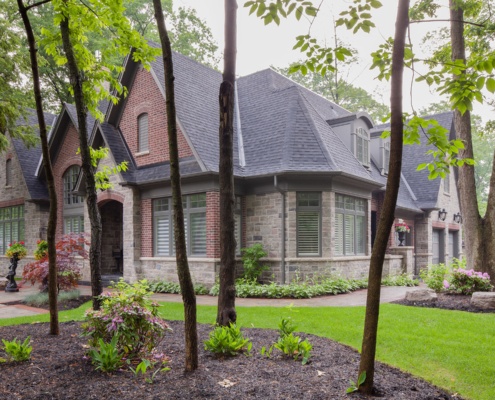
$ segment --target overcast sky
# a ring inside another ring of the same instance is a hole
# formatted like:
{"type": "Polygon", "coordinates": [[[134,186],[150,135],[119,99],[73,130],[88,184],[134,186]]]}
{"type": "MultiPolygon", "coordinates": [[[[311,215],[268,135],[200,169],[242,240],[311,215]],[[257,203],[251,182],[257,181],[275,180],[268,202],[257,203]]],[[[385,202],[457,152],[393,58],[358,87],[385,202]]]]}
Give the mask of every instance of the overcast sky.
{"type": "MultiPolygon", "coordinates": [[[[286,67],[292,62],[302,59],[302,54],[296,50],[292,50],[296,36],[308,33],[311,22],[303,17],[299,23],[292,15],[287,19],[282,19],[279,27],[273,23],[265,26],[262,20],[253,15],[249,16],[248,9],[243,7],[245,0],[238,0],[238,35],[237,74],[243,76],[272,66],[279,67],[286,67]]],[[[371,63],[370,53],[374,51],[389,37],[393,37],[397,10],[397,0],[381,0],[383,7],[373,11],[373,20],[377,27],[373,29],[370,34],[361,33],[354,35],[341,26],[337,29],[338,38],[359,52],[359,61],[346,72],[346,80],[373,93],[376,99],[388,104],[390,96],[389,83],[376,80],[376,70],[369,70],[371,63]]],[[[223,48],[224,0],[174,0],[175,7],[185,6],[195,8],[198,14],[209,26],[222,52],[223,48]]],[[[334,41],[333,19],[338,19],[340,12],[352,4],[352,0],[323,0],[320,14],[311,26],[311,34],[318,39],[319,43],[331,46],[334,41]]],[[[423,47],[422,39],[428,31],[448,26],[448,23],[437,23],[411,24],[411,36],[416,53],[423,47]]],[[[418,110],[437,100],[439,96],[433,94],[427,86],[415,83],[413,87],[413,107],[418,110]]],[[[406,111],[412,111],[409,97],[411,78],[406,74],[404,90],[404,104],[406,111]]],[[[448,18],[448,8],[444,6],[440,11],[441,18],[448,18]]],[[[475,113],[482,114],[486,117],[488,110],[482,110],[476,103],[475,113]]],[[[316,4],[319,0],[312,0],[316,4]]]]}

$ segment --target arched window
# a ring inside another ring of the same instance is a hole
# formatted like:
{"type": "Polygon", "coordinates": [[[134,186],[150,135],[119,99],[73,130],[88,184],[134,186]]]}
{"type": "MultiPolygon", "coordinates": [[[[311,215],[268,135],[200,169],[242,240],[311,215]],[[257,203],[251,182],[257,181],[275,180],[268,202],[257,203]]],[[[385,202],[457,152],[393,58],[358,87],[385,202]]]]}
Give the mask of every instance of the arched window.
{"type": "Polygon", "coordinates": [[[78,204],[82,203],[82,197],[73,193],[75,185],[77,181],[79,174],[80,168],[78,165],[74,165],[69,167],[64,174],[63,179],[63,191],[64,205],[71,205],[78,204]]]}
{"type": "Polygon", "coordinates": [[[84,211],[83,198],[73,192],[80,172],[80,167],[77,165],[73,165],[67,169],[63,176],[63,230],[65,234],[70,233],[80,233],[84,232],[84,211]]]}
{"type": "Polygon", "coordinates": [[[144,152],[149,150],[148,129],[148,115],[147,113],[143,113],[138,116],[138,152],[144,152]]]}
{"type": "Polygon", "coordinates": [[[10,159],[9,158],[6,162],[6,168],[5,185],[7,186],[11,186],[12,184],[12,160],[10,159]]]}

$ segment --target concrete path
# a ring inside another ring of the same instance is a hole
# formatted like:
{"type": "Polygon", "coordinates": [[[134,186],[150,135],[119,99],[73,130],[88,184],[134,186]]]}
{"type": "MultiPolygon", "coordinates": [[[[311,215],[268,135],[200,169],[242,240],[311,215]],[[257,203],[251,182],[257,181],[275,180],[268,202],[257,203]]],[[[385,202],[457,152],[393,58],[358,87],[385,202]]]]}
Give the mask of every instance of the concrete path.
{"type": "MultiPolygon", "coordinates": [[[[291,304],[298,307],[311,307],[334,306],[338,307],[347,306],[364,306],[366,302],[367,289],[363,289],[351,293],[339,295],[317,297],[309,299],[269,299],[247,298],[236,298],[236,306],[254,307],[259,306],[285,307],[291,304]]],[[[0,318],[8,318],[33,315],[47,313],[46,310],[30,307],[23,305],[5,305],[5,303],[22,300],[29,295],[39,292],[37,286],[25,285],[16,293],[8,293],[4,291],[0,291],[0,318]]],[[[414,289],[409,287],[382,287],[381,292],[381,304],[403,299],[406,292],[414,289]]],[[[174,294],[156,294],[151,297],[156,301],[171,302],[182,302],[181,296],[174,294]]],[[[197,304],[217,306],[218,297],[202,295],[197,297],[197,304]]],[[[91,295],[91,288],[88,286],[79,286],[78,288],[83,295],[91,295]]]]}

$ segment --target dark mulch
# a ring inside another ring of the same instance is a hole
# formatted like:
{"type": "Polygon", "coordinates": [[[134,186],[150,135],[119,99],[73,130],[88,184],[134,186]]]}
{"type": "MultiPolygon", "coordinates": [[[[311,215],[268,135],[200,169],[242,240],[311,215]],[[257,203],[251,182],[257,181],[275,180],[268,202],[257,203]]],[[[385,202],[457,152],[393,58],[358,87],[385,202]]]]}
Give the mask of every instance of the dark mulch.
{"type": "MultiPolygon", "coordinates": [[[[109,374],[96,372],[88,360],[84,359],[86,339],[80,337],[80,322],[61,323],[61,333],[59,337],[48,336],[48,324],[25,325],[2,327],[0,333],[2,338],[11,340],[16,337],[22,339],[31,334],[33,349],[32,360],[22,363],[8,363],[0,366],[2,381],[0,392],[0,399],[100,399],[276,399],[358,399],[367,398],[357,394],[345,395],[350,378],[355,378],[360,357],[355,350],[327,339],[311,335],[305,335],[314,345],[312,361],[304,367],[298,362],[273,354],[271,360],[261,356],[259,352],[262,346],[267,346],[277,339],[277,331],[257,329],[243,329],[245,335],[253,341],[252,357],[242,355],[234,358],[216,359],[202,349],[202,343],[207,337],[212,326],[198,325],[200,342],[199,369],[192,373],[183,373],[184,354],[183,335],[183,322],[169,322],[173,330],[157,349],[169,355],[171,371],[157,376],[153,384],[147,383],[141,377],[137,378],[130,372],[125,371],[109,374]],[[230,387],[222,387],[219,383],[227,380],[234,384],[230,387]]],[[[375,380],[379,396],[384,399],[458,399],[422,380],[383,364],[377,362],[375,380]]]]}
{"type": "Polygon", "coordinates": [[[431,302],[413,302],[405,300],[405,299],[393,302],[394,304],[398,304],[402,305],[419,307],[438,308],[452,310],[472,312],[479,313],[494,313],[495,310],[484,310],[474,307],[472,307],[470,303],[471,297],[470,295],[459,295],[453,294],[439,293],[437,301],[431,302]]]}

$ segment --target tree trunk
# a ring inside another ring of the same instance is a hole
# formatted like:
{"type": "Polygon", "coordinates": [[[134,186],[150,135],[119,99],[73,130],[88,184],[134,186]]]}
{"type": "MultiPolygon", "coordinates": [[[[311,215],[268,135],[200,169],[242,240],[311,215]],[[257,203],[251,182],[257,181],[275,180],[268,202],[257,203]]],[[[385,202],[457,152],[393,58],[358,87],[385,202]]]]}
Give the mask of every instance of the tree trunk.
{"type": "Polygon", "coordinates": [[[384,259],[388,240],[393,223],[400,182],[403,144],[402,86],[404,63],[404,53],[406,33],[409,22],[408,14],[409,8],[409,0],[400,0],[399,2],[392,59],[391,93],[391,146],[388,177],[384,201],[373,248],[370,265],[365,321],[361,356],[358,377],[366,371],[366,381],[358,388],[361,392],[371,394],[373,388],[376,347],[379,313],[381,282],[384,259]]]}
{"type": "Polygon", "coordinates": [[[225,326],[236,322],[235,297],[235,268],[236,264],[235,255],[236,244],[235,237],[234,205],[235,203],[233,169],[233,130],[234,112],[236,57],[236,22],[237,4],[236,0],[225,0],[225,41],[223,81],[220,87],[219,97],[220,113],[219,142],[220,153],[219,166],[220,201],[220,271],[219,275],[220,285],[218,301],[217,324],[225,326]]]}
{"type": "MultiPolygon", "coordinates": [[[[493,170],[491,175],[489,195],[486,214],[483,219],[479,213],[475,183],[475,173],[474,166],[466,164],[459,168],[458,188],[459,192],[464,229],[465,255],[468,267],[489,273],[493,284],[495,281],[495,236],[494,232],[495,216],[495,189],[495,179],[493,170]]],[[[450,27],[452,55],[452,60],[466,60],[464,34],[463,10],[456,0],[449,0],[451,26],[450,27]]],[[[459,158],[473,158],[473,152],[470,111],[461,114],[457,108],[454,112],[454,124],[457,137],[464,142],[465,148],[460,150],[459,158]]],[[[458,79],[454,74],[453,79],[458,79]]]]}
{"type": "Polygon", "coordinates": [[[102,293],[101,270],[101,243],[102,233],[101,218],[97,203],[97,196],[96,187],[88,142],[87,128],[87,107],[84,99],[83,88],[83,77],[78,67],[70,37],[69,26],[69,20],[67,16],[60,23],[63,46],[67,59],[70,83],[73,88],[78,124],[78,132],[80,143],[80,149],[82,164],[81,168],[85,178],[86,190],[86,198],[91,228],[91,239],[89,255],[92,294],[93,298],[93,309],[98,310],[101,302],[97,297],[102,293]]]}
{"type": "Polygon", "coordinates": [[[30,20],[29,21],[28,10],[22,0],[17,0],[18,8],[22,18],[28,40],[32,74],[37,116],[38,120],[43,159],[43,164],[45,172],[50,204],[49,209],[49,215],[47,231],[48,255],[48,287],[50,322],[50,335],[59,335],[58,309],[57,302],[57,274],[55,237],[56,233],[57,219],[57,200],[52,165],[48,145],[46,121],[44,117],[40,82],[36,43],[30,20]]]}
{"type": "Polygon", "coordinates": [[[198,342],[197,331],[196,298],[188,264],[184,224],[180,178],[175,99],[173,66],[171,46],[165,23],[160,0],[153,0],[156,20],[162,48],[166,97],[166,107],[170,160],[170,175],[173,198],[173,210],[175,247],[178,276],[184,305],[185,323],[185,347],[186,351],[185,366],[185,371],[192,371],[198,368],[198,342]]]}

